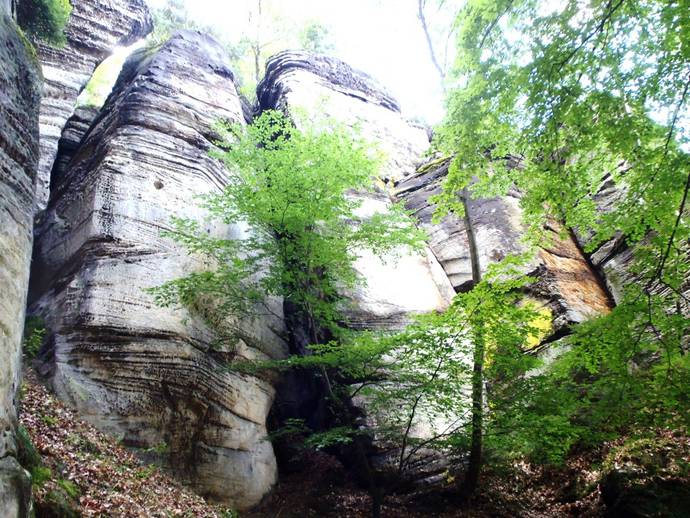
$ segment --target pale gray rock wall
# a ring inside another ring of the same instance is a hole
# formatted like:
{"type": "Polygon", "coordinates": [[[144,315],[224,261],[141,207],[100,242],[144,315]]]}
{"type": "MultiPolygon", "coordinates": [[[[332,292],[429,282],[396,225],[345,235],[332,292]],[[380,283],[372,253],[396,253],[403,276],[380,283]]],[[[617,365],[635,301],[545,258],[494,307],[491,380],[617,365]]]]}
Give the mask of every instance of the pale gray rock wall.
{"type": "MultiPolygon", "coordinates": [[[[59,181],[43,218],[36,254],[35,300],[31,310],[45,316],[49,332],[47,349],[42,353],[42,373],[48,377],[57,395],[75,407],[85,419],[142,451],[163,443],[168,447],[166,457],[173,470],[201,494],[242,509],[257,503],[276,481],[276,465],[272,447],[266,439],[265,421],[275,395],[270,383],[225,370],[224,363],[233,353],[209,351],[214,335],[194,312],[157,307],[145,289],[205,267],[201,258],[190,257],[162,233],[173,215],[203,219],[196,195],[220,190],[229,176],[223,165],[207,154],[217,136],[212,126],[220,119],[243,123],[243,113],[224,49],[212,39],[195,32],[182,32],[160,48],[136,52],[126,63],[110,97],[82,141],[59,181]]],[[[272,309],[278,316],[241,323],[243,337],[234,354],[254,358],[281,357],[285,352],[282,304],[276,300],[272,309]]],[[[247,228],[208,226],[213,235],[241,238],[247,235],[247,228]]]]}
{"type": "Polygon", "coordinates": [[[28,476],[16,461],[17,447],[15,436],[17,421],[17,399],[21,376],[21,346],[32,243],[33,213],[33,187],[38,157],[38,113],[40,101],[40,78],[37,65],[29,53],[3,3],[0,7],[0,118],[0,516],[11,518],[27,516],[29,511],[30,487],[28,476]]]}
{"type": "Polygon", "coordinates": [[[265,76],[257,88],[257,95],[261,109],[279,109],[290,113],[294,117],[300,117],[300,111],[309,116],[327,117],[357,129],[361,137],[375,144],[384,157],[384,164],[379,176],[385,181],[397,179],[414,173],[429,145],[427,130],[406,120],[401,116],[398,103],[381,85],[368,75],[353,68],[340,60],[326,56],[297,51],[284,51],[270,58],[267,63],[265,76]]]}
{"type": "Polygon", "coordinates": [[[36,186],[36,210],[42,210],[46,206],[49,195],[50,175],[57,152],[58,142],[66,122],[75,109],[77,98],[91,77],[97,65],[110,55],[116,46],[126,46],[146,36],[152,30],[152,20],[144,0],[72,0],[72,13],[65,30],[67,44],[59,49],[43,42],[36,43],[44,78],[44,87],[40,118],[41,151],[36,186]]]}
{"type": "MultiPolygon", "coordinates": [[[[383,163],[378,178],[372,180],[378,187],[374,193],[351,193],[362,202],[357,214],[362,220],[388,210],[392,201],[385,184],[414,173],[429,145],[427,130],[410,123],[402,117],[397,103],[383,87],[370,77],[333,58],[301,52],[283,52],[268,60],[265,78],[257,89],[261,110],[276,109],[286,112],[299,128],[307,119],[317,123],[327,120],[326,127],[333,121],[356,130],[362,138],[383,154],[383,163]]],[[[351,328],[366,330],[403,328],[417,314],[443,310],[447,307],[455,293],[447,275],[430,249],[426,246],[421,254],[412,254],[402,250],[397,258],[380,259],[368,251],[360,250],[354,268],[364,282],[350,292],[343,293],[350,303],[343,315],[351,328]]],[[[425,456],[414,468],[416,478],[426,478],[444,469],[436,463],[437,457],[425,456]]],[[[373,463],[381,467],[390,453],[390,448],[375,437],[370,455],[373,463]]],[[[431,431],[444,425],[429,420],[420,408],[421,422],[415,424],[414,430],[419,432],[419,437],[428,437],[431,431]]],[[[299,399],[290,393],[302,394],[307,390],[298,384],[281,391],[279,403],[285,405],[285,398],[299,399]]],[[[355,404],[366,409],[367,401],[357,400],[355,404]]]]}
{"type": "MultiPolygon", "coordinates": [[[[431,222],[436,206],[429,201],[430,197],[441,192],[441,184],[448,171],[449,159],[434,159],[420,167],[416,174],[396,183],[395,193],[415,215],[430,237],[430,246],[457,291],[465,291],[472,288],[472,260],[467,230],[473,231],[477,245],[477,259],[481,273],[485,273],[490,264],[498,262],[509,255],[525,253],[528,249],[522,239],[524,232],[518,194],[497,198],[467,200],[468,218],[459,218],[451,213],[438,224],[431,222]]],[[[609,311],[612,306],[608,294],[596,272],[588,263],[574,239],[559,237],[560,229],[554,225],[550,230],[551,244],[538,250],[535,258],[525,265],[525,273],[534,274],[539,280],[530,289],[531,294],[549,308],[553,316],[555,332],[609,311]]]]}
{"type": "MultiPolygon", "coordinates": [[[[268,59],[265,77],[256,90],[261,110],[278,109],[288,113],[299,127],[305,119],[330,120],[356,129],[361,137],[369,142],[385,155],[378,181],[387,181],[413,174],[429,144],[426,129],[410,123],[401,116],[397,101],[371,77],[334,58],[297,51],[286,51],[268,59]]],[[[365,329],[399,327],[408,322],[411,315],[445,308],[454,294],[451,285],[436,259],[428,249],[418,255],[402,254],[401,260],[385,262],[363,250],[354,267],[366,282],[348,295],[355,305],[346,314],[351,326],[365,329]]],[[[363,202],[359,216],[365,218],[377,212],[385,211],[392,200],[381,188],[377,194],[360,195],[363,202]]]]}

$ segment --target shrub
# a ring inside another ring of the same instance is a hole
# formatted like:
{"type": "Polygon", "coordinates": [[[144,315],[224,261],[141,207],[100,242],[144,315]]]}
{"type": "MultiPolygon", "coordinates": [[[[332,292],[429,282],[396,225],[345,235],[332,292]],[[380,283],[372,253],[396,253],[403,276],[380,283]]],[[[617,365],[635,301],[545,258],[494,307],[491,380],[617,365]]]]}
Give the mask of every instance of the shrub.
{"type": "Polygon", "coordinates": [[[20,0],[17,9],[17,21],[21,28],[33,39],[38,39],[57,46],[64,46],[66,42],[66,38],[64,30],[71,14],[72,8],[69,0],[20,0]]]}
{"type": "Polygon", "coordinates": [[[26,319],[24,332],[23,351],[27,358],[32,359],[36,357],[40,350],[46,331],[43,321],[38,317],[30,317],[26,319]]]}

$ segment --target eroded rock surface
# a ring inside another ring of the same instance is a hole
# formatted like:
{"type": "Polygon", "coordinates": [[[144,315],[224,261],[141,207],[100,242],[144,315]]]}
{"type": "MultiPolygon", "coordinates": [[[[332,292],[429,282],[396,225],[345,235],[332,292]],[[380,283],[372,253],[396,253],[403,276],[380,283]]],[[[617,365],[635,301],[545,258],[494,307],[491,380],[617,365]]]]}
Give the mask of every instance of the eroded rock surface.
{"type": "Polygon", "coordinates": [[[33,187],[38,157],[38,113],[40,101],[40,79],[38,68],[21,38],[3,2],[0,6],[0,117],[0,516],[12,517],[29,516],[30,483],[28,476],[16,460],[17,446],[15,435],[17,423],[17,399],[21,374],[21,346],[32,243],[33,215],[33,187]]]}
{"type": "MultiPolygon", "coordinates": [[[[334,58],[302,52],[289,51],[277,54],[268,61],[265,76],[258,88],[260,110],[278,109],[290,114],[299,126],[305,113],[308,118],[321,117],[355,128],[361,136],[385,154],[379,180],[385,181],[404,177],[414,172],[429,144],[428,136],[425,129],[410,123],[401,116],[397,101],[371,77],[334,58]]],[[[349,295],[355,305],[347,314],[348,322],[354,327],[368,329],[385,327],[400,327],[408,321],[411,314],[443,309],[452,297],[452,288],[434,256],[428,250],[420,255],[403,255],[399,261],[384,262],[364,251],[355,266],[366,283],[349,295]]],[[[361,218],[384,210],[391,201],[387,193],[382,190],[375,194],[362,195],[361,218]]]]}
{"type": "Polygon", "coordinates": [[[40,116],[41,151],[36,186],[36,210],[42,210],[47,203],[49,195],[50,175],[57,152],[58,142],[66,122],[75,109],[77,98],[91,77],[97,65],[111,53],[116,46],[126,46],[146,36],[152,30],[152,20],[144,0],[71,0],[72,12],[65,31],[67,42],[65,46],[57,48],[42,42],[36,44],[45,81],[40,116]]]}
{"type": "MultiPolygon", "coordinates": [[[[204,216],[194,195],[221,189],[229,177],[222,164],[207,154],[217,136],[212,127],[219,118],[241,123],[245,120],[224,49],[208,36],[184,31],[158,49],[137,51],[126,63],[110,97],[60,178],[45,214],[36,255],[36,270],[44,275],[36,280],[34,291],[42,294],[31,308],[45,317],[49,332],[49,347],[42,355],[42,369],[59,397],[74,406],[85,419],[142,451],[153,448],[170,461],[172,469],[202,494],[241,509],[257,503],[276,481],[276,464],[272,448],[266,437],[265,420],[275,395],[272,385],[256,378],[229,372],[222,365],[233,354],[254,358],[280,357],[285,351],[281,301],[272,309],[279,316],[241,323],[243,337],[234,350],[210,351],[215,336],[193,312],[157,307],[145,289],[203,268],[204,264],[161,235],[173,215],[200,219],[204,216]]],[[[246,228],[209,226],[210,233],[239,239],[246,235],[246,228]]]]}
{"type": "Polygon", "coordinates": [[[273,56],[267,63],[265,77],[258,86],[257,95],[261,109],[280,109],[299,117],[299,109],[311,116],[317,115],[330,118],[357,129],[361,137],[377,145],[379,151],[384,154],[384,165],[379,175],[385,180],[402,178],[414,172],[429,144],[427,130],[404,119],[401,115],[397,101],[373,78],[337,59],[325,56],[296,51],[286,51],[273,56]]]}
{"type": "MultiPolygon", "coordinates": [[[[525,230],[522,225],[518,194],[497,198],[467,200],[467,217],[462,219],[450,213],[438,225],[431,221],[436,207],[428,198],[441,192],[441,184],[448,171],[449,159],[435,159],[420,167],[417,173],[397,183],[395,193],[416,216],[430,237],[430,246],[457,291],[464,291],[472,288],[472,255],[467,232],[473,232],[477,247],[476,256],[480,272],[484,273],[490,264],[498,262],[509,255],[526,253],[527,248],[522,239],[525,230]]],[[[572,324],[583,321],[610,310],[611,302],[601,282],[580,251],[574,239],[560,237],[560,228],[550,227],[551,244],[539,250],[537,256],[525,266],[525,272],[536,275],[539,280],[531,288],[532,295],[546,304],[553,316],[555,332],[572,324]]]]}
{"type": "MultiPolygon", "coordinates": [[[[269,60],[265,78],[257,89],[261,110],[278,109],[289,114],[299,127],[305,119],[333,121],[355,129],[361,137],[383,152],[383,162],[379,178],[371,180],[379,186],[375,193],[351,193],[362,201],[357,216],[363,219],[388,210],[392,201],[385,184],[414,173],[429,145],[428,135],[425,129],[410,123],[401,116],[397,102],[372,78],[336,59],[302,52],[282,52],[269,60]]],[[[455,293],[450,282],[428,246],[421,254],[411,254],[402,250],[399,257],[383,261],[367,250],[361,250],[354,267],[364,282],[351,292],[343,294],[350,302],[344,314],[349,327],[366,330],[403,328],[417,314],[445,309],[455,293]]],[[[411,478],[427,478],[443,470],[435,455],[419,457],[411,478]]],[[[300,382],[289,384],[281,390],[279,405],[295,408],[299,407],[285,398],[299,399],[307,390],[300,382]]],[[[373,447],[369,453],[372,462],[378,466],[385,465],[392,452],[389,446],[374,438],[373,447]]],[[[415,426],[424,437],[440,423],[428,423],[424,426],[415,426]]],[[[367,402],[358,400],[354,403],[366,410],[367,402]]]]}
{"type": "Polygon", "coordinates": [[[80,143],[95,119],[99,113],[100,109],[94,106],[79,106],[75,110],[72,116],[67,120],[58,143],[57,155],[51,173],[51,183],[56,186],[62,182],[62,178],[72,158],[79,148],[80,143]]]}

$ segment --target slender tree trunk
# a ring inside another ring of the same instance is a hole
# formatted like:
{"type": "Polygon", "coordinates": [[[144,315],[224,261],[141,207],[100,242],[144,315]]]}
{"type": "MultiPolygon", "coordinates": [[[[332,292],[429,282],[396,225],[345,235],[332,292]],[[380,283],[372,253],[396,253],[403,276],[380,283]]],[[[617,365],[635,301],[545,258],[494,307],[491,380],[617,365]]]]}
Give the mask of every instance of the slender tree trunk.
{"type": "Polygon", "coordinates": [[[437,57],[436,51],[434,47],[429,29],[424,12],[425,0],[418,0],[418,17],[422,26],[432,62],[438,73],[441,81],[441,86],[445,91],[445,71],[441,65],[437,57]]]}
{"type": "Polygon", "coordinates": [[[483,407],[484,399],[484,380],[483,373],[485,350],[483,337],[479,328],[475,336],[473,364],[472,389],[471,445],[468,466],[465,481],[464,491],[468,496],[474,493],[477,487],[482,461],[483,439],[483,427],[484,411],[483,407]]]}
{"type": "MultiPolygon", "coordinates": [[[[355,433],[353,440],[353,445],[355,457],[355,463],[358,474],[366,485],[369,493],[372,499],[372,518],[380,518],[384,494],[382,490],[377,484],[374,470],[367,455],[367,448],[363,437],[355,433]]],[[[321,333],[318,325],[313,317],[313,310],[308,304],[305,310],[308,317],[309,332],[312,344],[317,344],[321,342],[321,333]]],[[[356,425],[356,418],[352,402],[348,397],[348,400],[339,402],[343,409],[345,420],[348,426],[354,428],[356,425]]],[[[333,390],[333,386],[330,380],[330,376],[325,368],[321,367],[321,373],[323,377],[326,392],[331,400],[335,402],[337,397],[333,390]]]]}
{"type": "Polygon", "coordinates": [[[262,10],[262,0],[258,0],[257,5],[256,32],[255,39],[253,47],[254,61],[255,75],[255,80],[258,85],[261,75],[260,59],[261,55],[261,32],[262,10]]]}
{"type": "MultiPolygon", "coordinates": [[[[467,496],[473,494],[477,486],[482,463],[484,406],[484,379],[483,372],[485,356],[485,346],[481,323],[478,323],[474,332],[474,343],[472,389],[471,438],[469,461],[464,484],[463,491],[467,496]]],[[[464,219],[470,252],[473,281],[475,285],[481,281],[481,272],[477,244],[470,218],[469,205],[469,193],[465,188],[462,194],[464,210],[464,219]]]]}

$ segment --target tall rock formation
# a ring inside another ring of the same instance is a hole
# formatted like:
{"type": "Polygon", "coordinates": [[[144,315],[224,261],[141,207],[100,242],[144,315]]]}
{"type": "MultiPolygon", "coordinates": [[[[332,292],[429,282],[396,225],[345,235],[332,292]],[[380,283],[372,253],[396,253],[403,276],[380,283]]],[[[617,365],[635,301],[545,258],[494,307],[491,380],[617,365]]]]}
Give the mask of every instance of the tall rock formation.
{"type": "Polygon", "coordinates": [[[45,81],[40,116],[41,151],[36,186],[36,209],[41,210],[46,206],[49,195],[50,176],[57,151],[58,141],[67,120],[75,109],[77,98],[91,77],[96,67],[118,46],[127,46],[147,35],[152,30],[152,20],[144,0],[71,0],[72,12],[65,31],[67,42],[65,46],[58,48],[42,42],[37,43],[39,57],[45,81]]]}
{"type": "Polygon", "coordinates": [[[17,423],[17,399],[21,375],[21,345],[32,244],[34,183],[38,157],[38,114],[40,99],[40,78],[38,67],[18,32],[3,3],[0,7],[0,118],[0,516],[11,518],[29,515],[30,483],[27,475],[16,460],[17,446],[15,435],[17,423]]]}
{"type": "MultiPolygon", "coordinates": [[[[332,121],[351,127],[364,139],[385,155],[379,177],[371,180],[379,187],[374,192],[351,194],[362,201],[357,216],[363,219],[388,210],[392,200],[384,184],[414,173],[430,143],[426,129],[410,123],[402,117],[398,104],[386,90],[369,76],[336,59],[324,56],[292,51],[278,54],[268,61],[265,76],[257,91],[261,110],[276,109],[286,112],[299,127],[305,118],[332,121]]],[[[402,250],[400,256],[386,261],[363,249],[353,267],[364,282],[351,293],[343,293],[351,304],[343,313],[349,327],[366,330],[402,328],[416,314],[444,310],[455,294],[449,280],[429,248],[425,248],[421,254],[409,254],[402,250]]],[[[278,404],[282,407],[304,410],[285,398],[299,399],[293,393],[301,395],[309,390],[289,379],[285,387],[281,387],[278,404]]],[[[394,451],[376,437],[370,453],[373,462],[380,466],[387,465],[394,451]]],[[[422,478],[439,470],[434,457],[427,457],[416,466],[414,476],[422,478]]],[[[420,432],[419,437],[427,437],[440,423],[415,423],[414,430],[420,432]]],[[[357,400],[357,404],[366,408],[366,401],[357,400]]]]}
{"type": "MultiPolygon", "coordinates": [[[[220,119],[244,123],[242,109],[224,49],[212,38],[184,30],[159,48],[136,51],[127,61],[113,91],[54,187],[36,250],[36,291],[43,293],[31,308],[44,316],[49,330],[48,349],[42,353],[42,369],[58,396],[76,408],[83,417],[135,448],[164,450],[172,469],[201,494],[242,509],[257,503],[276,481],[276,465],[272,447],[266,439],[265,420],[275,393],[269,382],[227,371],[223,362],[233,355],[255,358],[279,357],[285,353],[282,304],[275,300],[274,316],[243,323],[243,338],[232,349],[212,350],[215,336],[195,312],[157,307],[146,290],[204,267],[203,259],[188,256],[185,250],[161,235],[173,216],[202,219],[196,195],[220,190],[228,179],[228,171],[207,153],[218,136],[212,126],[220,119]]],[[[249,231],[241,226],[209,226],[207,231],[219,236],[242,239],[249,231]]]]}
{"type": "MultiPolygon", "coordinates": [[[[256,90],[261,110],[278,109],[290,114],[299,126],[303,112],[310,118],[322,117],[352,127],[360,137],[373,144],[385,157],[377,182],[387,182],[413,174],[429,144],[426,129],[410,123],[402,117],[397,101],[371,77],[334,58],[302,52],[286,51],[276,55],[268,61],[265,76],[256,90]]],[[[436,259],[428,249],[421,255],[404,255],[396,262],[385,263],[364,250],[354,266],[366,283],[349,295],[355,305],[346,315],[351,326],[364,329],[400,327],[408,321],[411,314],[444,309],[454,294],[452,288],[436,259]]],[[[365,218],[377,212],[385,211],[391,200],[385,189],[381,188],[376,193],[358,194],[363,201],[359,215],[365,218]]]]}
{"type": "MultiPolygon", "coordinates": [[[[523,241],[524,231],[518,193],[498,198],[476,199],[466,195],[466,218],[460,218],[453,214],[447,216],[439,223],[433,223],[432,219],[436,206],[430,202],[430,197],[441,192],[441,184],[447,173],[450,159],[436,158],[421,166],[416,173],[396,183],[395,194],[415,215],[430,237],[429,245],[457,291],[468,291],[473,285],[472,262],[476,261],[479,272],[484,273],[489,265],[497,262],[509,255],[526,253],[529,249],[523,241]]],[[[565,331],[569,325],[580,322],[609,311],[612,303],[603,283],[580,250],[574,239],[560,237],[561,230],[555,224],[546,229],[551,242],[537,251],[536,256],[525,265],[524,271],[533,275],[539,280],[530,287],[530,294],[548,308],[553,318],[554,333],[565,331]]]]}

